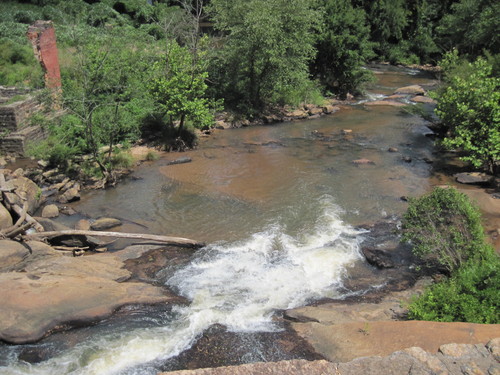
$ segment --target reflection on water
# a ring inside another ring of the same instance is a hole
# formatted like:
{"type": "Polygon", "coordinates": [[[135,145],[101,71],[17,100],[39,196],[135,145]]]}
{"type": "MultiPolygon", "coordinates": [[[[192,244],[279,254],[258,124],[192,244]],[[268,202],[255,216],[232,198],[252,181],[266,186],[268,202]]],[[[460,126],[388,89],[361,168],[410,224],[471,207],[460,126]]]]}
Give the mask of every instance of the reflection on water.
{"type": "MultiPolygon", "coordinates": [[[[400,200],[401,196],[422,194],[428,187],[428,164],[423,160],[430,157],[430,140],[424,136],[426,129],[419,118],[405,114],[396,108],[382,107],[365,109],[361,106],[345,109],[335,115],[308,121],[221,131],[202,143],[199,149],[185,153],[193,162],[186,164],[168,165],[162,160],[135,173],[141,180],[125,182],[114,189],[90,194],[77,205],[77,209],[93,217],[108,215],[127,218],[146,226],[154,233],[188,237],[208,242],[223,240],[241,240],[258,231],[278,218],[291,231],[287,234],[294,235],[293,229],[315,215],[313,202],[324,194],[330,194],[345,211],[345,219],[354,224],[378,219],[387,214],[400,213],[406,207],[400,200]],[[369,159],[373,164],[355,165],[352,160],[369,159]],[[351,129],[351,133],[343,135],[342,129],[351,129]],[[397,148],[399,152],[388,152],[388,148],[397,148]]],[[[175,159],[179,154],[168,156],[175,159]]]]}

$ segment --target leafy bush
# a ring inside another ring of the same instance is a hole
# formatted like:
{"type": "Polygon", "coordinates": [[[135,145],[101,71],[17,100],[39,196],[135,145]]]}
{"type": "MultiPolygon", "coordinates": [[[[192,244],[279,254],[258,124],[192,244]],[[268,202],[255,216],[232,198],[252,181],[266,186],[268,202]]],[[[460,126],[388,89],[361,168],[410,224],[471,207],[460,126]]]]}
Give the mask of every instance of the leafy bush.
{"type": "Polygon", "coordinates": [[[478,209],[474,207],[466,196],[454,189],[444,189],[438,188],[429,194],[417,199],[410,200],[409,208],[403,219],[403,239],[414,243],[413,253],[427,260],[431,260],[445,267],[450,274],[449,278],[428,288],[422,296],[414,298],[409,305],[409,319],[449,322],[458,321],[493,324],[500,323],[500,259],[491,246],[486,243],[478,209]]]}
{"type": "Polygon", "coordinates": [[[408,209],[403,219],[403,240],[413,243],[413,253],[432,264],[438,264],[444,267],[450,273],[457,269],[470,259],[478,259],[483,255],[484,245],[484,232],[481,222],[480,212],[470,201],[467,196],[452,188],[436,188],[431,193],[416,199],[410,199],[408,209]]]}
{"type": "Polygon", "coordinates": [[[39,64],[35,59],[32,49],[26,44],[19,44],[6,38],[2,38],[0,41],[0,85],[13,86],[20,86],[41,87],[43,84],[43,76],[41,68],[39,64]]]}
{"type": "Polygon", "coordinates": [[[409,319],[449,322],[460,321],[477,323],[496,324],[500,323],[500,259],[489,247],[489,251],[482,251],[490,253],[488,258],[480,262],[469,262],[457,271],[450,279],[434,285],[425,291],[421,297],[413,299],[409,307],[409,319]]]}
{"type": "Polygon", "coordinates": [[[158,160],[160,156],[159,155],[157,152],[153,151],[148,151],[148,152],[145,157],[146,160],[149,161],[154,161],[158,160]]]}
{"type": "Polygon", "coordinates": [[[111,163],[113,167],[124,168],[129,168],[133,166],[134,162],[133,156],[129,153],[127,152],[119,151],[112,155],[111,159],[111,163]]]}
{"type": "Polygon", "coordinates": [[[443,145],[449,149],[460,148],[468,154],[461,159],[469,162],[476,167],[486,166],[490,173],[495,173],[500,156],[500,78],[491,76],[492,66],[482,58],[478,58],[474,63],[460,63],[456,51],[447,55],[442,63],[443,67],[449,73],[445,76],[448,82],[446,89],[436,92],[435,97],[438,101],[436,112],[437,116],[442,120],[442,125],[448,129],[448,135],[443,141],[443,145]]]}
{"type": "Polygon", "coordinates": [[[77,148],[61,142],[56,137],[50,137],[42,142],[38,142],[28,145],[27,151],[27,155],[40,159],[47,160],[51,166],[56,166],[64,170],[68,168],[70,162],[78,152],[77,148]]]}

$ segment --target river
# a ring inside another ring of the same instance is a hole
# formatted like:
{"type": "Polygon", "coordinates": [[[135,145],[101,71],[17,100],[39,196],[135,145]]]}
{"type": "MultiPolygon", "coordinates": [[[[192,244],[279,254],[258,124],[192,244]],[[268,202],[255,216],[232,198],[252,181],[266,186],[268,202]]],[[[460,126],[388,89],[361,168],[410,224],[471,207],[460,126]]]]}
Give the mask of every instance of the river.
{"type": "MultiPolygon", "coordinates": [[[[156,310],[139,310],[121,321],[109,320],[81,330],[77,336],[56,335],[37,344],[39,351],[45,344],[50,358],[33,364],[17,359],[23,346],[0,346],[0,374],[155,374],[165,361],[186,350],[212,325],[222,325],[232,332],[273,332],[283,330],[274,316],[275,311],[296,307],[324,298],[342,298],[350,292],[343,287],[343,281],[355,265],[363,261],[359,251],[365,232],[354,227],[359,224],[377,221],[403,212],[407,205],[400,197],[421,195],[430,189],[432,142],[425,134],[429,132],[422,119],[391,106],[367,107],[361,103],[345,107],[335,114],[312,120],[220,131],[200,142],[198,149],[181,154],[170,154],[164,159],[143,166],[134,173],[134,177],[109,190],[89,193],[74,208],[89,217],[112,216],[126,219],[125,230],[188,237],[210,244],[197,252],[186,265],[158,272],[157,280],[191,301],[188,305],[156,310]],[[169,161],[181,156],[191,157],[192,163],[168,165],[169,161]],[[77,342],[61,344],[69,337],[78,337],[77,342]],[[369,159],[369,164],[355,164],[357,159],[369,159]]],[[[431,78],[415,70],[389,67],[376,67],[378,82],[371,87],[366,100],[378,99],[391,94],[396,88],[412,84],[433,85],[431,78]]]]}

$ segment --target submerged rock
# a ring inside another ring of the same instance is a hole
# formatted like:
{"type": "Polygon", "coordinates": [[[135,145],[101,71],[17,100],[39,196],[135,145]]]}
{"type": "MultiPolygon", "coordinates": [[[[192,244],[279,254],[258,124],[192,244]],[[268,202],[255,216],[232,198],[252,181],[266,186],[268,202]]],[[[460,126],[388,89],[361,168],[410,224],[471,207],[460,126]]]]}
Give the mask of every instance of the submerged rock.
{"type": "Polygon", "coordinates": [[[80,219],[75,225],[75,229],[80,230],[90,230],[90,223],[89,221],[85,219],[80,219]]]}
{"type": "Polygon", "coordinates": [[[419,85],[409,85],[411,86],[407,86],[399,88],[394,92],[394,94],[423,95],[425,94],[425,90],[419,85]]]}
{"type": "Polygon", "coordinates": [[[189,157],[183,157],[170,161],[167,162],[166,165],[173,165],[187,163],[191,162],[193,160],[189,157]]]}
{"type": "Polygon", "coordinates": [[[362,248],[362,252],[366,259],[368,263],[380,269],[389,268],[394,268],[395,266],[394,262],[392,261],[391,256],[389,252],[384,250],[373,248],[366,247],[362,248]]]}
{"type": "Polygon", "coordinates": [[[436,102],[435,100],[431,98],[426,96],[419,95],[412,98],[411,101],[418,103],[431,104],[435,104],[436,102]]]}
{"type": "Polygon", "coordinates": [[[373,161],[368,159],[363,158],[361,159],[353,160],[352,162],[357,165],[361,165],[376,164],[373,161]]]}
{"type": "Polygon", "coordinates": [[[402,107],[406,106],[406,104],[392,100],[374,100],[376,101],[371,101],[364,103],[364,105],[369,106],[387,106],[398,107],[402,107]]]}
{"type": "Polygon", "coordinates": [[[464,184],[485,185],[490,184],[492,180],[492,176],[482,173],[475,172],[472,172],[468,173],[459,173],[454,175],[455,178],[457,182],[464,184]]]}
{"type": "Polygon", "coordinates": [[[119,219],[113,218],[100,218],[90,224],[90,229],[98,231],[108,229],[118,226],[122,225],[122,223],[119,219]]]}

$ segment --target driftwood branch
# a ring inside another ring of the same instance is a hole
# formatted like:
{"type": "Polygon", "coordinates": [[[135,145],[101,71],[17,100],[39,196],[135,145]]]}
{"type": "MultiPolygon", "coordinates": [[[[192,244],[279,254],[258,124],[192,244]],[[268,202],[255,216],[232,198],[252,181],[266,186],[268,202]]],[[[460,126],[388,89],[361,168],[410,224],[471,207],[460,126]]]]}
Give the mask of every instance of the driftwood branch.
{"type": "Polygon", "coordinates": [[[30,229],[33,225],[33,223],[29,223],[29,222],[17,227],[13,227],[15,228],[11,231],[7,232],[2,232],[2,235],[6,237],[7,238],[14,238],[18,235],[25,232],[26,230],[30,229]]]}
{"type": "MultiPolygon", "coordinates": [[[[27,223],[31,223],[37,232],[41,232],[44,230],[43,226],[30,215],[22,208],[18,205],[12,200],[10,198],[8,194],[4,195],[5,202],[9,205],[12,210],[18,214],[20,218],[23,218],[27,223]]],[[[4,174],[0,172],[0,188],[6,188],[6,182],[4,174]]],[[[17,193],[16,195],[25,201],[26,201],[26,198],[20,197],[17,193]]],[[[18,225],[19,219],[16,223],[16,227],[18,225]]]]}
{"type": "Polygon", "coordinates": [[[52,246],[53,249],[60,251],[66,251],[70,252],[77,251],[84,251],[89,250],[89,247],[78,247],[60,246],[52,246]]]}
{"type": "Polygon", "coordinates": [[[25,240],[44,238],[49,238],[68,235],[81,235],[97,237],[110,237],[130,239],[136,239],[160,242],[169,245],[193,248],[202,248],[205,244],[200,242],[185,238],[157,235],[133,233],[113,232],[97,231],[75,230],[62,230],[60,231],[52,231],[29,234],[24,236],[25,240]]]}

